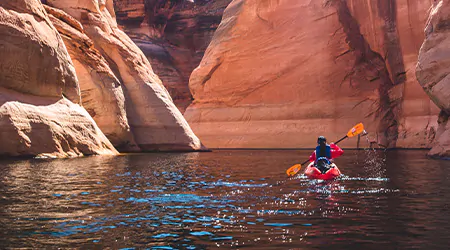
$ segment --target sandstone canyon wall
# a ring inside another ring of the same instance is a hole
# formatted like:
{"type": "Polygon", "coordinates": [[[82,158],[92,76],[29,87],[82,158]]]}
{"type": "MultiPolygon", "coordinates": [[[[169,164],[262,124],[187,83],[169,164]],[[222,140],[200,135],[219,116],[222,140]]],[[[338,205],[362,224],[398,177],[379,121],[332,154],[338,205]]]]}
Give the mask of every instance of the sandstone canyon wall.
{"type": "Polygon", "coordinates": [[[120,82],[113,73],[106,60],[94,46],[93,41],[84,33],[83,26],[71,16],[60,10],[44,5],[45,8],[52,22],[62,37],[72,60],[75,66],[79,80],[83,105],[94,118],[98,125],[116,147],[118,149],[122,151],[137,151],[138,149],[131,132],[125,110],[125,100],[122,87],[120,82]]]}
{"type": "Polygon", "coordinates": [[[114,4],[118,23],[144,53],[151,63],[154,71],[161,79],[180,111],[184,112],[186,108],[192,101],[192,97],[188,85],[190,75],[194,68],[198,66],[209,43],[222,18],[223,11],[232,0],[198,0],[194,1],[182,0],[169,1],[163,0],[115,0],[114,4]]]}
{"type": "MultiPolygon", "coordinates": [[[[430,146],[436,134],[439,109],[422,90],[414,74],[419,49],[424,38],[423,30],[432,0],[409,1],[405,0],[329,0],[323,1],[233,0],[225,11],[223,18],[199,66],[192,73],[189,85],[195,101],[185,111],[185,117],[206,146],[214,148],[293,148],[314,146],[318,135],[324,135],[332,141],[341,137],[356,123],[363,122],[366,126],[370,136],[383,146],[417,148],[430,146]]],[[[347,140],[341,143],[346,147],[355,147],[355,140],[347,140]]]]}
{"type": "Polygon", "coordinates": [[[125,151],[141,150],[145,151],[160,150],[196,150],[202,148],[199,139],[195,136],[182,115],[174,105],[170,96],[158,77],[152,70],[150,63],[141,51],[123,31],[118,28],[115,18],[115,14],[112,0],[102,1],[49,0],[45,2],[50,6],[46,9],[51,13],[53,22],[63,36],[65,42],[74,61],[76,71],[81,83],[82,100],[89,112],[100,127],[112,141],[114,145],[125,151]]]}
{"type": "Polygon", "coordinates": [[[439,126],[437,132],[437,139],[428,155],[440,157],[450,157],[450,124],[448,120],[450,113],[450,0],[435,1],[425,29],[426,38],[420,50],[419,59],[416,70],[417,78],[425,91],[441,110],[439,117],[439,126]]]}
{"type": "Polygon", "coordinates": [[[45,10],[38,0],[11,0],[0,2],[0,136],[1,140],[0,149],[0,155],[17,156],[21,155],[32,156],[66,157],[93,154],[116,154],[117,152],[86,111],[80,104],[80,92],[74,67],[61,38],[51,23],[45,10]]]}
{"type": "Polygon", "coordinates": [[[201,144],[175,105],[145,56],[126,34],[117,27],[112,0],[102,1],[11,0],[0,2],[0,50],[2,57],[0,61],[0,133],[2,141],[0,148],[0,155],[54,156],[59,157],[76,156],[92,154],[117,154],[115,147],[122,151],[154,151],[179,150],[188,151],[201,149],[201,144]]]}

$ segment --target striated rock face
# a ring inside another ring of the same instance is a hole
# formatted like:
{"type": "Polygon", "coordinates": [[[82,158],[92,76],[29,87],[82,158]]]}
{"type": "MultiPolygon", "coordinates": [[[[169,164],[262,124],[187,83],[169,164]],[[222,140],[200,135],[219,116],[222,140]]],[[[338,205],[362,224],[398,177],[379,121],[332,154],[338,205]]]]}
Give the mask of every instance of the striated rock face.
{"type": "Polygon", "coordinates": [[[20,92],[24,92],[33,95],[39,96],[60,97],[64,95],[70,100],[75,103],[80,103],[80,94],[74,69],[70,58],[57,32],[51,24],[45,11],[40,3],[36,0],[16,0],[14,1],[2,1],[0,4],[2,32],[1,41],[2,56],[0,72],[1,78],[1,86],[7,88],[20,92]]]}
{"type": "MultiPolygon", "coordinates": [[[[318,135],[324,135],[332,141],[342,137],[355,123],[364,122],[371,135],[383,146],[416,148],[429,147],[436,133],[438,109],[423,92],[414,75],[414,70],[420,45],[423,39],[423,27],[431,1],[383,0],[373,1],[339,0],[315,1],[279,1],[235,0],[227,7],[220,25],[199,66],[191,75],[190,88],[195,100],[185,112],[185,117],[206,146],[214,148],[241,147],[257,148],[264,147],[314,147],[318,135]]],[[[341,145],[353,148],[356,144],[355,140],[345,140],[341,145]]]]}
{"type": "Polygon", "coordinates": [[[416,72],[417,78],[425,91],[441,110],[438,121],[439,125],[436,135],[437,139],[432,149],[429,153],[430,156],[445,157],[450,157],[450,124],[448,120],[450,112],[450,24],[450,1],[447,0],[435,1],[425,29],[426,38],[420,50],[419,59],[417,65],[416,72]]]}
{"type": "Polygon", "coordinates": [[[68,50],[74,55],[77,74],[81,75],[84,83],[80,85],[83,91],[83,97],[87,98],[87,107],[95,119],[99,118],[102,129],[111,126],[107,131],[109,135],[114,135],[116,143],[131,147],[135,144],[142,150],[195,150],[201,148],[200,142],[194,134],[185,120],[173,103],[171,98],[158,77],[152,70],[150,63],[141,51],[117,25],[112,0],[101,1],[83,0],[78,1],[66,0],[47,0],[48,5],[63,11],[75,19],[80,24],[74,24],[61,14],[54,14],[56,26],[64,36],[67,47],[75,47],[68,50]],[[128,122],[133,137],[127,131],[126,121],[128,122]],[[90,51],[81,55],[79,51],[90,51]],[[125,105],[126,117],[122,109],[125,105]],[[99,115],[106,112],[112,113],[99,115]]]}
{"type": "Polygon", "coordinates": [[[75,66],[80,85],[83,105],[94,119],[101,129],[117,149],[121,151],[139,151],[129,126],[125,108],[125,100],[122,87],[120,83],[109,66],[106,60],[99,51],[95,49],[93,41],[85,34],[82,25],[72,17],[63,11],[44,5],[45,8],[52,22],[62,37],[72,60],[75,66]]]}
{"type": "Polygon", "coordinates": [[[80,92],[73,65],[62,40],[58,33],[51,23],[44,8],[38,0],[13,0],[0,2],[0,53],[2,57],[0,61],[0,137],[2,141],[0,148],[0,154],[16,156],[22,155],[33,156],[40,155],[61,157],[94,154],[117,154],[117,152],[86,111],[80,105],[80,92]]]}
{"type": "Polygon", "coordinates": [[[175,1],[157,0],[128,0],[124,1],[116,0],[114,2],[118,23],[138,46],[139,46],[150,61],[155,72],[162,80],[178,108],[183,112],[191,102],[192,98],[188,85],[190,75],[200,62],[205,50],[210,42],[212,37],[220,22],[224,10],[231,0],[198,0],[194,1],[180,0],[175,1]]]}

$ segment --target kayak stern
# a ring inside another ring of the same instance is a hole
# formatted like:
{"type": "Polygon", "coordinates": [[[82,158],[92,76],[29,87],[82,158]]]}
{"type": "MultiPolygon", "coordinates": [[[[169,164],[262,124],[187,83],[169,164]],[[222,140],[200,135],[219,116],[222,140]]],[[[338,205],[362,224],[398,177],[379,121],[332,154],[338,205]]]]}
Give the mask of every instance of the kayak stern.
{"type": "Polygon", "coordinates": [[[320,170],[319,170],[314,166],[314,162],[311,162],[307,167],[305,171],[305,175],[309,178],[312,179],[331,180],[341,175],[341,173],[337,166],[333,163],[332,164],[332,168],[331,168],[324,174],[322,174],[320,170]]]}

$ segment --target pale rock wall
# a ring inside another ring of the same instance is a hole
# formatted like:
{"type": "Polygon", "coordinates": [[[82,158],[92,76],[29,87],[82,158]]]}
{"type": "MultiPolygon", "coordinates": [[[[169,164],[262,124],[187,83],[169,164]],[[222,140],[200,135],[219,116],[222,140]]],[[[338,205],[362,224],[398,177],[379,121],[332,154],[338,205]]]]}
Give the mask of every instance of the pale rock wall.
{"type": "Polygon", "coordinates": [[[113,73],[121,83],[124,94],[128,122],[135,141],[139,148],[144,151],[153,150],[196,150],[201,148],[200,142],[194,134],[185,120],[173,103],[171,98],[158,77],[152,70],[150,63],[141,51],[124,32],[119,29],[116,22],[112,0],[100,1],[82,0],[78,1],[64,0],[48,0],[47,3],[51,6],[64,11],[81,23],[85,34],[93,41],[95,47],[107,61],[113,73]]]}
{"type": "MultiPolygon", "coordinates": [[[[223,18],[199,66],[191,75],[190,87],[194,100],[184,114],[195,132],[209,148],[283,148],[314,147],[318,135],[325,135],[330,141],[340,139],[355,123],[364,122],[372,139],[384,146],[417,148],[429,147],[436,133],[438,109],[421,90],[414,76],[414,66],[423,35],[422,31],[431,1],[427,0],[415,1],[400,0],[396,1],[368,1],[346,0],[310,1],[278,1],[234,0],[225,11],[223,18]]],[[[355,147],[355,140],[347,140],[341,143],[344,147],[355,147]]]]}
{"type": "Polygon", "coordinates": [[[32,156],[65,157],[95,154],[117,154],[117,152],[86,111],[80,104],[80,92],[73,65],[62,40],[58,33],[51,23],[44,8],[38,0],[12,0],[0,2],[0,54],[2,58],[0,62],[0,137],[2,141],[0,148],[0,155],[21,156],[32,156]]]}
{"type": "Polygon", "coordinates": [[[420,50],[416,71],[417,78],[424,90],[434,102],[441,110],[438,122],[439,126],[436,137],[437,139],[429,153],[430,156],[441,157],[450,157],[450,124],[448,120],[450,113],[450,0],[441,0],[434,3],[425,29],[425,40],[420,50]]]}

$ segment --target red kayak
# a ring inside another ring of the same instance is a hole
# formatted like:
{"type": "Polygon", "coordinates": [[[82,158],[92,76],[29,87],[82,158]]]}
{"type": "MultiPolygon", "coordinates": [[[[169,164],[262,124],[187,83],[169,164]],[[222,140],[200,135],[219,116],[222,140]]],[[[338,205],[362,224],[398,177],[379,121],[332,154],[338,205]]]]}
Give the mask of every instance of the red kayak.
{"type": "Polygon", "coordinates": [[[322,172],[314,166],[314,162],[311,162],[307,167],[305,171],[305,175],[309,178],[312,179],[331,180],[339,176],[341,173],[337,166],[333,163],[331,164],[331,168],[324,174],[320,173],[322,172]]]}

